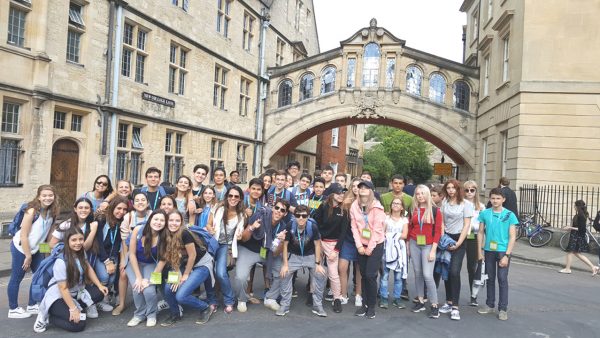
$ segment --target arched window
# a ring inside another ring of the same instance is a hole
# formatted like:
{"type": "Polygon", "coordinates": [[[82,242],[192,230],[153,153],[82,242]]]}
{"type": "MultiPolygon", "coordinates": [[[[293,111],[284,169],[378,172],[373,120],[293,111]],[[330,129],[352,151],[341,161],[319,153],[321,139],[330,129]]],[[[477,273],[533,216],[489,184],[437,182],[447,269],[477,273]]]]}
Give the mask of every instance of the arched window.
{"type": "Polygon", "coordinates": [[[313,97],[313,93],[314,75],[309,73],[304,75],[301,79],[300,84],[300,101],[313,97]]]}
{"type": "Polygon", "coordinates": [[[422,72],[418,67],[414,66],[409,66],[406,71],[406,91],[411,94],[416,95],[421,95],[422,76],[422,72]]]}
{"type": "Polygon", "coordinates": [[[379,46],[375,43],[370,43],[365,46],[365,49],[363,58],[363,62],[362,85],[364,87],[378,87],[379,70],[380,52],[379,46]]]}
{"type": "Polygon", "coordinates": [[[289,105],[292,103],[292,81],[288,80],[284,80],[279,86],[278,101],[278,107],[281,107],[289,105]]]}
{"type": "Polygon", "coordinates": [[[446,82],[443,76],[438,73],[434,73],[430,78],[429,99],[434,102],[440,103],[444,103],[446,88],[446,82]]]}
{"type": "Polygon", "coordinates": [[[454,83],[453,104],[455,108],[467,111],[469,110],[470,98],[470,87],[466,82],[462,81],[458,81],[454,83]]]}
{"type": "Polygon", "coordinates": [[[321,94],[329,93],[330,92],[334,91],[335,88],[336,70],[333,66],[329,66],[324,69],[321,75],[321,94]]]}

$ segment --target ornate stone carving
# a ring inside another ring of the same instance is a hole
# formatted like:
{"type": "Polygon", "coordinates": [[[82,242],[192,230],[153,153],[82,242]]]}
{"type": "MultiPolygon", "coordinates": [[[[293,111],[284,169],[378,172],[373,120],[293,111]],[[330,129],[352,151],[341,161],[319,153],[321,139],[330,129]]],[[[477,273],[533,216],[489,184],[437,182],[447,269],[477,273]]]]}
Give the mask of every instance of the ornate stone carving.
{"type": "Polygon", "coordinates": [[[363,92],[356,102],[355,113],[354,118],[376,119],[381,118],[385,118],[379,113],[380,108],[383,104],[382,99],[378,98],[376,93],[363,92]]]}
{"type": "Polygon", "coordinates": [[[377,22],[376,18],[372,18],[370,21],[370,28],[376,28],[377,26],[377,22]]]}
{"type": "Polygon", "coordinates": [[[466,118],[462,118],[459,122],[459,127],[463,129],[466,129],[468,125],[468,120],[466,118]]]}

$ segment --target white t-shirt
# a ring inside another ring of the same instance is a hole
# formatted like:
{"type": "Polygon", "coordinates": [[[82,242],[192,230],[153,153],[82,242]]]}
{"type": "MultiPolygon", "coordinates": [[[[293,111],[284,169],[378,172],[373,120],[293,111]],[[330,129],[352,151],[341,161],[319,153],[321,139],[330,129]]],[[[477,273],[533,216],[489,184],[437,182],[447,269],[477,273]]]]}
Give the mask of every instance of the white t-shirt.
{"type": "Polygon", "coordinates": [[[390,215],[387,215],[385,221],[386,229],[386,233],[397,233],[401,234],[403,231],[404,227],[408,225],[408,218],[406,217],[402,217],[398,220],[397,221],[393,219],[390,215]]]}
{"type": "MultiPolygon", "coordinates": [[[[49,217],[45,219],[40,215],[35,222],[33,222],[28,238],[31,254],[37,253],[39,249],[39,244],[44,242],[53,223],[53,218],[49,217]]],[[[20,252],[24,254],[21,244],[21,238],[20,238],[22,229],[18,230],[13,238],[13,243],[16,249],[20,252]]]]}
{"type": "Polygon", "coordinates": [[[473,205],[470,201],[464,200],[459,204],[451,205],[446,199],[442,203],[441,213],[442,212],[446,233],[453,234],[460,234],[463,228],[464,224],[464,218],[472,218],[474,209],[473,205]]]}

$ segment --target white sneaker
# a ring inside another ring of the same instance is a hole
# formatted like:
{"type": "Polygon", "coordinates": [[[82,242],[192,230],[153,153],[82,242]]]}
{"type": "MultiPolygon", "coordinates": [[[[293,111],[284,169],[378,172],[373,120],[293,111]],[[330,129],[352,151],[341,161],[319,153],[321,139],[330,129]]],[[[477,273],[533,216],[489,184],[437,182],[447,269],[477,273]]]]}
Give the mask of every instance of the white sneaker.
{"type": "Polygon", "coordinates": [[[40,313],[38,313],[36,320],[33,327],[34,331],[34,332],[39,333],[45,332],[47,328],[47,321],[44,319],[42,314],[40,313]]]}
{"type": "Polygon", "coordinates": [[[356,295],[355,298],[355,306],[357,307],[361,307],[363,306],[363,302],[362,302],[363,300],[361,295],[356,295]]]}
{"type": "Polygon", "coordinates": [[[157,319],[154,317],[150,317],[152,318],[147,318],[146,326],[148,327],[152,327],[156,326],[157,322],[157,319]]]}
{"type": "Polygon", "coordinates": [[[246,302],[238,301],[238,303],[237,308],[238,312],[245,313],[247,310],[246,302]]]}
{"type": "Polygon", "coordinates": [[[265,307],[266,307],[274,311],[275,311],[279,310],[280,306],[275,299],[265,299],[264,302],[265,307]]]}
{"type": "Polygon", "coordinates": [[[452,309],[450,318],[453,320],[457,320],[457,321],[461,319],[460,317],[460,313],[458,309],[452,309]]]}
{"type": "Polygon", "coordinates": [[[33,305],[28,305],[26,311],[33,315],[34,314],[38,314],[39,312],[39,305],[37,304],[33,305]]]}
{"type": "Polygon", "coordinates": [[[452,306],[446,303],[447,304],[445,304],[441,307],[439,308],[439,312],[442,313],[450,313],[452,310],[452,306]]]}
{"type": "Polygon", "coordinates": [[[31,317],[32,314],[28,312],[21,307],[18,307],[14,309],[9,309],[8,314],[8,318],[16,319],[27,318],[31,317]]]}
{"type": "Polygon", "coordinates": [[[166,310],[170,308],[169,304],[164,300],[160,300],[157,305],[158,307],[158,311],[166,310]]]}
{"type": "Polygon", "coordinates": [[[144,320],[134,316],[127,324],[128,327],[134,327],[140,324],[140,323],[144,320]]]}
{"type": "Polygon", "coordinates": [[[102,311],[103,312],[109,312],[113,310],[115,308],[105,301],[102,301],[96,304],[98,310],[102,311]]]}
{"type": "Polygon", "coordinates": [[[98,318],[99,315],[98,312],[96,304],[91,304],[93,305],[88,306],[86,310],[86,316],[93,319],[98,318]]]}
{"type": "Polygon", "coordinates": [[[343,296],[340,298],[341,302],[342,305],[346,305],[347,304],[349,300],[348,297],[343,297],[343,296]]]}

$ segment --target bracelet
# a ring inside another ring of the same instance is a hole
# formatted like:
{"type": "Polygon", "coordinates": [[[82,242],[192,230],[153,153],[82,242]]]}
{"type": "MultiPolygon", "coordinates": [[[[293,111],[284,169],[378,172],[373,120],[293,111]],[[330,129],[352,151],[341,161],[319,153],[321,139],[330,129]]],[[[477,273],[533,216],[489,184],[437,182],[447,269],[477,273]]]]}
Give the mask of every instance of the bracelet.
{"type": "Polygon", "coordinates": [[[69,308],[69,312],[72,313],[79,310],[76,306],[75,308],[71,309],[72,308],[69,308]]]}

